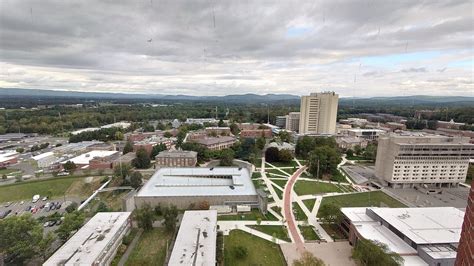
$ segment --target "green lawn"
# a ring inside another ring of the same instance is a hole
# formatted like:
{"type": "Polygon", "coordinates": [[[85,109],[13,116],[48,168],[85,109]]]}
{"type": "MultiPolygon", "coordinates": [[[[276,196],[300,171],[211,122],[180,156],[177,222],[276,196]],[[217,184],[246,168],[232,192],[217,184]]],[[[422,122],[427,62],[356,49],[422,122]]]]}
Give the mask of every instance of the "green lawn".
{"type": "Polygon", "coordinates": [[[0,169],[0,177],[5,174],[6,175],[11,174],[9,173],[20,171],[16,169],[0,169]]]}
{"type": "Polygon", "coordinates": [[[320,240],[320,239],[314,230],[315,229],[311,226],[299,226],[299,228],[305,240],[320,240]]]}
{"type": "Polygon", "coordinates": [[[383,206],[394,207],[406,207],[405,205],[381,191],[371,191],[373,192],[368,192],[351,194],[325,197],[322,199],[321,206],[330,203],[334,203],[341,207],[364,207],[375,206],[379,207],[383,206]]]}
{"type": "Polygon", "coordinates": [[[252,180],[252,181],[256,189],[261,188],[263,189],[265,186],[264,181],[262,180],[257,180],[256,179],[252,180]]]}
{"type": "Polygon", "coordinates": [[[338,227],[337,225],[333,224],[321,224],[321,225],[326,232],[334,239],[336,240],[339,239],[347,239],[347,238],[344,234],[338,227]]]}
{"type": "Polygon", "coordinates": [[[356,160],[354,161],[363,160],[369,160],[362,156],[353,155],[355,156],[347,156],[346,159],[349,160],[356,160]]]}
{"type": "Polygon", "coordinates": [[[229,235],[224,237],[224,261],[226,266],[245,266],[250,265],[273,266],[286,265],[284,257],[279,246],[279,245],[252,235],[246,232],[239,230],[232,230],[229,235]],[[245,258],[239,259],[235,258],[233,251],[238,246],[245,247],[249,254],[245,258]]]}
{"type": "Polygon", "coordinates": [[[290,163],[282,162],[275,162],[269,163],[277,167],[293,167],[293,166],[297,167],[299,166],[293,159],[290,163]]]}
{"type": "Polygon", "coordinates": [[[333,184],[314,181],[308,181],[300,180],[302,181],[297,181],[294,187],[295,192],[299,195],[317,194],[321,194],[331,192],[341,192],[341,191],[337,186],[333,184]]]}
{"type": "Polygon", "coordinates": [[[288,237],[288,233],[285,227],[281,225],[251,225],[247,227],[257,230],[266,234],[291,243],[291,239],[288,237]]]}
{"type": "Polygon", "coordinates": [[[271,207],[272,210],[279,214],[283,217],[282,210],[282,209],[277,206],[275,206],[271,207]]]}
{"type": "Polygon", "coordinates": [[[279,198],[279,199],[283,199],[283,191],[279,189],[273,185],[272,186],[274,189],[276,193],[279,198]]]}
{"type": "Polygon", "coordinates": [[[261,173],[259,172],[254,172],[253,171],[252,176],[253,179],[261,177],[261,173]]]}
{"type": "Polygon", "coordinates": [[[126,264],[131,266],[138,265],[164,265],[167,244],[169,245],[172,237],[172,233],[167,233],[164,229],[160,228],[154,228],[153,230],[145,232],[141,235],[136,247],[134,248],[127,261],[126,264]]]}
{"type": "Polygon", "coordinates": [[[114,266],[118,265],[119,262],[124,253],[125,253],[127,245],[125,243],[130,244],[131,242],[135,237],[138,232],[138,229],[136,228],[132,228],[128,235],[123,238],[122,244],[118,249],[118,250],[114,258],[111,263],[112,266],[114,266]]]}
{"type": "Polygon", "coordinates": [[[46,180],[39,180],[29,181],[0,186],[0,202],[5,202],[10,201],[31,199],[34,195],[38,194],[42,196],[50,193],[51,197],[63,196],[66,192],[73,182],[85,177],[70,177],[54,178],[46,180]]]}
{"type": "Polygon", "coordinates": [[[293,202],[293,212],[296,220],[300,221],[304,221],[307,220],[307,217],[301,207],[295,202],[293,202]]]}
{"type": "Polygon", "coordinates": [[[271,179],[271,181],[278,185],[282,188],[284,188],[288,180],[284,179],[286,180],[280,179],[271,179]]]}
{"type": "MultiPolygon", "coordinates": [[[[288,176],[286,175],[279,170],[277,169],[269,168],[271,169],[267,168],[266,169],[267,176],[269,173],[270,175],[268,176],[272,176],[271,174],[276,174],[278,178],[278,174],[280,176],[288,176]]],[[[286,173],[288,172],[283,171],[286,173]]]]}
{"type": "Polygon", "coordinates": [[[316,199],[310,199],[306,200],[303,200],[304,205],[305,204],[309,211],[312,211],[315,204],[316,199]]]}
{"type": "Polygon", "coordinates": [[[279,220],[270,213],[266,213],[268,214],[264,215],[257,209],[252,209],[252,211],[248,213],[237,214],[225,215],[220,215],[218,216],[218,220],[226,221],[229,220],[250,220],[254,221],[258,219],[259,218],[262,220],[276,221],[279,220]]]}

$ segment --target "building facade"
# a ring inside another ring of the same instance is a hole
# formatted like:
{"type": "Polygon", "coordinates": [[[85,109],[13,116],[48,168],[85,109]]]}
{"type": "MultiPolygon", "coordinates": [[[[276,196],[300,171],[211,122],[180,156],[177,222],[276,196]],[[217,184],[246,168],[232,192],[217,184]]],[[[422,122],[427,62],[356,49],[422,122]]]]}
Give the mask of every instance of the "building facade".
{"type": "Polygon", "coordinates": [[[336,134],[336,124],[338,105],[338,94],[331,92],[324,92],[322,93],[312,93],[308,96],[302,96],[301,100],[299,126],[299,134],[336,134]]]}
{"type": "Polygon", "coordinates": [[[298,132],[299,131],[300,119],[300,112],[291,112],[286,116],[285,127],[286,130],[298,132]]]}
{"type": "Polygon", "coordinates": [[[432,135],[424,133],[411,133],[407,132],[398,134],[395,133],[379,138],[375,170],[376,177],[388,182],[389,186],[397,188],[412,187],[422,185],[425,187],[443,187],[456,186],[461,182],[465,181],[468,169],[469,160],[474,154],[474,144],[470,144],[468,138],[456,137],[449,137],[437,135],[432,135]]]}
{"type": "Polygon", "coordinates": [[[233,137],[229,136],[223,136],[219,137],[208,137],[200,139],[196,139],[192,141],[198,143],[210,150],[220,150],[230,148],[233,146],[236,141],[237,140],[233,137]]]}
{"type": "Polygon", "coordinates": [[[466,211],[462,228],[461,237],[457,253],[456,261],[454,266],[467,266],[474,265],[474,182],[471,182],[471,186],[466,211]]]}
{"type": "Polygon", "coordinates": [[[163,151],[158,154],[155,158],[155,165],[162,167],[192,167],[196,166],[197,162],[197,152],[191,151],[182,151],[175,150],[171,151],[163,151]]]}
{"type": "Polygon", "coordinates": [[[357,137],[365,139],[369,141],[373,141],[377,140],[380,136],[386,133],[386,131],[379,129],[365,129],[355,128],[353,129],[349,129],[347,132],[349,136],[353,137],[357,137]]]}
{"type": "Polygon", "coordinates": [[[272,133],[271,129],[254,129],[252,130],[242,130],[240,133],[240,137],[243,138],[253,138],[253,139],[262,137],[266,138],[270,138],[272,137],[272,133]]]}
{"type": "Polygon", "coordinates": [[[280,128],[286,128],[286,121],[287,117],[285,116],[276,116],[275,125],[279,127],[280,128]]]}

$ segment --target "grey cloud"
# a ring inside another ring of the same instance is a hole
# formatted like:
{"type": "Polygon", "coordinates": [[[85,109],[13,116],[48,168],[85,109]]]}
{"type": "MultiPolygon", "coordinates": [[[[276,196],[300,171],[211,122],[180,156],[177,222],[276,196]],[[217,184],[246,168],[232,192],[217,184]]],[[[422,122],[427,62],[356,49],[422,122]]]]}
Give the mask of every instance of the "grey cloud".
{"type": "Polygon", "coordinates": [[[422,73],[427,72],[427,69],[425,67],[421,67],[419,68],[411,68],[403,69],[399,72],[406,73],[422,73]]]}

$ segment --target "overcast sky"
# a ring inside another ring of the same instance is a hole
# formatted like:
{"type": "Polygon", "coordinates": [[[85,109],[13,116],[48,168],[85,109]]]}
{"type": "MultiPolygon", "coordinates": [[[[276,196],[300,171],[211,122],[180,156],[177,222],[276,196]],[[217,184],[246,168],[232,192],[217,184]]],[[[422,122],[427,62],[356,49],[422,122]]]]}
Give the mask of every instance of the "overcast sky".
{"type": "Polygon", "coordinates": [[[474,96],[473,73],[473,53],[474,39],[473,0],[381,1],[377,0],[351,1],[318,0],[310,1],[228,1],[218,0],[202,1],[118,0],[98,1],[0,0],[0,87],[106,92],[206,95],[286,93],[301,95],[311,92],[333,90],[345,97],[357,97],[407,95],[455,95],[474,96]]]}

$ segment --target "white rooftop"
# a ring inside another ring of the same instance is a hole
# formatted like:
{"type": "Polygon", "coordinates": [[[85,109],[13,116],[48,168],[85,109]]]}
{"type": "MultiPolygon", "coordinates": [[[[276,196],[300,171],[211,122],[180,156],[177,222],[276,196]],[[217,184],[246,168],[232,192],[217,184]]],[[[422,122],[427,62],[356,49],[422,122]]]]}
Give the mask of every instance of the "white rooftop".
{"type": "Polygon", "coordinates": [[[113,155],[119,152],[115,151],[107,151],[99,150],[95,150],[80,155],[71,159],[68,159],[62,162],[65,163],[68,161],[74,162],[74,164],[78,165],[82,165],[89,164],[89,161],[97,157],[105,157],[113,155]]]}
{"type": "Polygon", "coordinates": [[[47,266],[66,265],[94,265],[94,263],[107,249],[109,244],[113,243],[116,237],[123,229],[123,225],[127,223],[132,212],[100,212],[93,217],[47,260],[43,265],[47,266]],[[103,235],[103,240],[98,240],[99,235],[103,235]]]}
{"type": "Polygon", "coordinates": [[[428,208],[371,208],[376,214],[403,234],[417,244],[459,243],[460,236],[465,212],[453,207],[430,207],[428,208]]]}
{"type": "Polygon", "coordinates": [[[45,153],[44,153],[37,155],[31,158],[34,160],[37,161],[50,156],[54,156],[54,153],[52,152],[47,152],[45,153]]]}
{"type": "Polygon", "coordinates": [[[228,167],[216,167],[211,170],[211,168],[191,168],[162,168],[155,172],[151,178],[137,194],[138,197],[157,196],[182,196],[233,195],[258,195],[251,180],[248,170],[244,168],[228,167]]]}
{"type": "Polygon", "coordinates": [[[216,252],[217,222],[217,210],[207,210],[205,211],[185,211],[179,230],[170,258],[169,265],[215,265],[216,252]]]}
{"type": "Polygon", "coordinates": [[[7,161],[18,155],[18,152],[9,150],[8,151],[0,152],[0,162],[7,161]]]}

